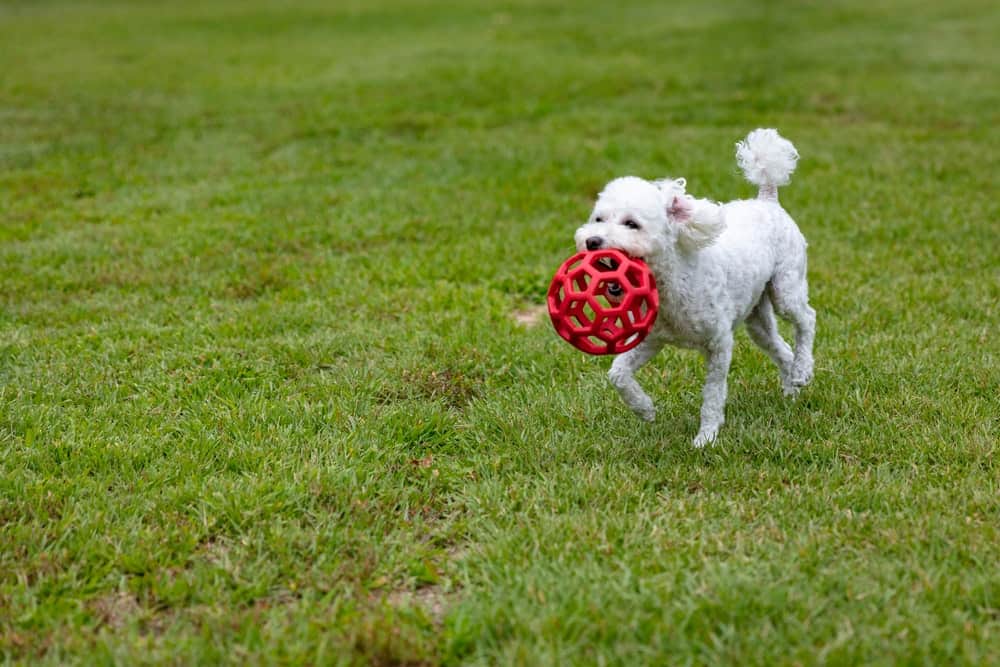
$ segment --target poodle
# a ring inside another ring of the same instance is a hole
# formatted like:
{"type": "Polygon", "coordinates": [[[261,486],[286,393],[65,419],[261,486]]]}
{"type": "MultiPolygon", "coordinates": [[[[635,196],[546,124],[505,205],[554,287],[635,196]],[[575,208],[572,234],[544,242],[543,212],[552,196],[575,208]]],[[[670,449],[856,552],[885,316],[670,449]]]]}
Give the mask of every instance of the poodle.
{"type": "Polygon", "coordinates": [[[610,181],[598,196],[589,220],[574,233],[578,251],[612,247],[645,261],[655,274],[661,303],[654,327],[643,343],[616,358],[607,376],[628,406],[640,417],[650,422],[656,417],[653,402],[638,383],[633,374],[659,352],[666,343],[701,351],[707,362],[699,429],[693,443],[696,448],[714,442],[724,421],[728,374],[736,327],[745,322],[749,336],[777,365],[785,395],[794,395],[812,379],[816,315],[808,300],[806,239],[778,201],[778,187],[787,184],[799,158],[795,147],[773,129],[757,129],[736,145],[736,161],[749,182],[759,187],[756,199],[734,201],[722,204],[688,195],[684,178],[649,181],[631,175],[610,181]],[[779,334],[775,313],[794,324],[795,352],[779,334]]]}

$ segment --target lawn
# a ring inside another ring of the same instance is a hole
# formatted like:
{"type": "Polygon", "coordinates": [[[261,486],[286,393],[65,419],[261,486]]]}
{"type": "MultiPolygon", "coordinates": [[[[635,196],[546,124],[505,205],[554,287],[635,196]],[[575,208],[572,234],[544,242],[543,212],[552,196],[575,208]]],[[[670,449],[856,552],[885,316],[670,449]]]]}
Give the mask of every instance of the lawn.
{"type": "Polygon", "coordinates": [[[443,664],[1000,664],[1000,376],[999,11],[991,2],[463,2],[388,0],[329,2],[3,2],[0,6],[0,660],[36,663],[443,664]],[[796,401],[785,400],[771,362],[739,333],[725,426],[715,447],[693,450],[703,369],[699,355],[670,349],[638,375],[660,407],[652,425],[635,419],[605,380],[608,357],[587,357],[560,340],[539,314],[546,288],[602,183],[617,175],[685,176],[693,193],[724,200],[753,194],[734,166],[733,143],[757,126],[778,127],[801,151],[800,167],[780,196],[810,241],[811,296],[818,315],[816,380],[796,401]]]}

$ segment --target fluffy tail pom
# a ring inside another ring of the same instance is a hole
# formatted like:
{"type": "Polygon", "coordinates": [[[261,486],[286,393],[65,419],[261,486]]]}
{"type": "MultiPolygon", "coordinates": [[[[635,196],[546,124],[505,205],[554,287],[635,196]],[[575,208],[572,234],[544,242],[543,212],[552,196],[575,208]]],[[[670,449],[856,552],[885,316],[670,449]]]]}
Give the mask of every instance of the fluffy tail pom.
{"type": "Polygon", "coordinates": [[[777,201],[777,187],[788,184],[790,176],[794,170],[799,156],[793,144],[779,135],[775,129],[758,129],[753,131],[743,141],[736,143],[736,156],[738,164],[749,182],[759,187],[758,199],[777,201]]]}

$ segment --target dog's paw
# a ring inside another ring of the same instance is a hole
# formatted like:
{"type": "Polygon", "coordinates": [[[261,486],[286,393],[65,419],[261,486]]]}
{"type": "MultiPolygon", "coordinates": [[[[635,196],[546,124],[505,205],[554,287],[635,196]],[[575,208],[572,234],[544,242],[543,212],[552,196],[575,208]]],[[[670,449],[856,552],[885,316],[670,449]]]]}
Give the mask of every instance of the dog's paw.
{"type": "Polygon", "coordinates": [[[783,378],[782,383],[783,394],[787,397],[796,397],[802,388],[808,385],[812,379],[812,373],[795,375],[789,377],[783,378]]]}
{"type": "Polygon", "coordinates": [[[651,422],[655,421],[656,413],[655,407],[651,403],[647,406],[642,406],[634,409],[634,413],[641,419],[646,422],[651,422]]]}
{"type": "Polygon", "coordinates": [[[717,437],[718,429],[713,430],[707,430],[699,431],[693,441],[693,446],[699,449],[714,443],[717,437]]]}
{"type": "Polygon", "coordinates": [[[626,403],[636,416],[647,422],[655,421],[656,411],[653,401],[648,395],[643,394],[638,396],[630,396],[626,398],[626,403]]]}

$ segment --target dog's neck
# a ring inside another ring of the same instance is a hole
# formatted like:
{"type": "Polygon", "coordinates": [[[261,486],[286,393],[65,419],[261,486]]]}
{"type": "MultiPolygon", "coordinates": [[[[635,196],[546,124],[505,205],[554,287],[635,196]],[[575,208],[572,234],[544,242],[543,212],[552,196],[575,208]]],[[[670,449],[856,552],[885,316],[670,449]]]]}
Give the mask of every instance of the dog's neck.
{"type": "Polygon", "coordinates": [[[696,254],[683,252],[675,246],[671,246],[650,262],[650,266],[656,278],[659,289],[669,288],[677,285],[682,275],[689,273],[692,266],[697,261],[696,254]]]}

